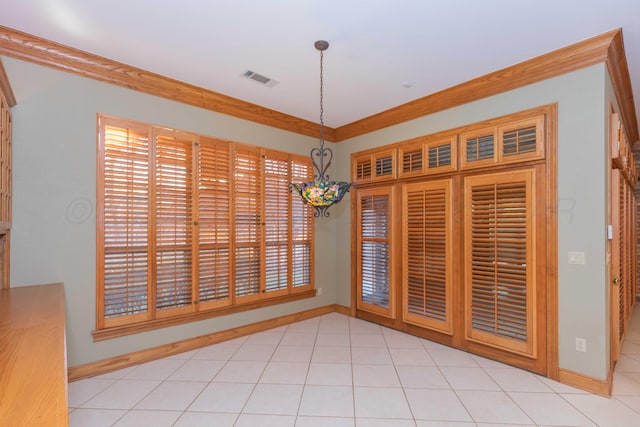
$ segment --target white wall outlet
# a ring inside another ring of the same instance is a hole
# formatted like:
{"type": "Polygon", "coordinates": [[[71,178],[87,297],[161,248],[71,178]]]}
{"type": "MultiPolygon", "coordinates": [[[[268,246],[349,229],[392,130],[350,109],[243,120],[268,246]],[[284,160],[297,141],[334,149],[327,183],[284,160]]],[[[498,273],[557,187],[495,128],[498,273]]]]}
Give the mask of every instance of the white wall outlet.
{"type": "Polygon", "coordinates": [[[587,351],[586,346],[586,339],[584,338],[577,338],[576,337],[575,342],[576,351],[582,352],[586,352],[587,351]]]}
{"type": "Polygon", "coordinates": [[[322,294],[322,288],[317,288],[316,292],[316,296],[321,296],[322,294]]]}
{"type": "Polygon", "coordinates": [[[583,252],[575,252],[571,251],[569,252],[568,253],[568,264],[579,265],[584,265],[585,263],[585,253],[583,252]]]}

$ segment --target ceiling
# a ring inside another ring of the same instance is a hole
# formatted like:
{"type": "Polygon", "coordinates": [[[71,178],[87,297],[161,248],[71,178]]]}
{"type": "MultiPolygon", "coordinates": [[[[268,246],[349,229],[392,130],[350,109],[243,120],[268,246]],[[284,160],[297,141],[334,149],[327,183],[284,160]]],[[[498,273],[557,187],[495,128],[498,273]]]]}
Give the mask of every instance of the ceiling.
{"type": "Polygon", "coordinates": [[[619,27],[623,29],[624,42],[634,93],[636,113],[640,112],[640,0],[323,0],[0,0],[0,24],[21,31],[314,122],[319,122],[319,53],[314,47],[315,40],[326,39],[331,45],[324,55],[324,122],[331,127],[338,127],[480,76],[619,27]],[[267,87],[241,77],[247,69],[278,81],[274,87],[267,87]]]}

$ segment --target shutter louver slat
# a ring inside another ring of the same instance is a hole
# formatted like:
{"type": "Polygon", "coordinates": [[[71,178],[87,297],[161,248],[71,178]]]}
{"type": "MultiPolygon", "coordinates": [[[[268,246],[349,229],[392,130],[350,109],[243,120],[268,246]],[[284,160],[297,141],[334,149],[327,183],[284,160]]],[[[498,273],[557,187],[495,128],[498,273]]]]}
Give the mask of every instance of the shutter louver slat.
{"type": "Polygon", "coordinates": [[[532,316],[534,292],[532,256],[532,247],[528,239],[532,232],[533,223],[531,199],[532,195],[531,172],[517,172],[509,176],[502,174],[467,178],[467,201],[466,242],[470,263],[467,267],[468,315],[469,338],[530,355],[534,352],[532,316]]]}
{"type": "Polygon", "coordinates": [[[193,231],[192,196],[192,152],[193,140],[187,136],[158,134],[156,138],[156,180],[155,184],[156,258],[156,308],[160,310],[192,305],[192,245],[193,231]]]}
{"type": "Polygon", "coordinates": [[[405,185],[403,202],[405,234],[404,241],[406,256],[404,267],[403,287],[404,299],[403,315],[406,322],[448,333],[451,333],[450,307],[450,263],[449,246],[451,241],[450,214],[450,191],[451,182],[448,180],[405,185]]]}
{"type": "Polygon", "coordinates": [[[230,147],[228,143],[201,138],[198,153],[199,158],[198,165],[198,180],[199,272],[199,302],[225,301],[230,299],[230,184],[229,180],[230,168],[230,147]]]}
{"type": "Polygon", "coordinates": [[[384,157],[376,158],[375,164],[376,166],[376,177],[385,176],[389,176],[393,174],[393,156],[386,156],[384,157]]]}
{"type": "Polygon", "coordinates": [[[103,181],[104,189],[103,206],[104,218],[103,238],[104,244],[103,307],[105,319],[148,313],[148,247],[149,237],[148,233],[149,147],[148,133],[142,129],[124,129],[106,125],[104,129],[104,164],[103,181]]]}
{"type": "Polygon", "coordinates": [[[494,157],[494,135],[492,134],[466,139],[466,161],[470,162],[495,158],[494,157]]]}
{"type": "Polygon", "coordinates": [[[421,172],[423,168],[423,152],[421,148],[420,149],[404,152],[402,156],[402,172],[405,173],[417,172],[421,172]]]}
{"type": "Polygon", "coordinates": [[[535,152],[537,148],[537,142],[536,125],[523,128],[515,129],[504,133],[502,142],[503,150],[503,156],[514,156],[531,152],[535,152]]]}

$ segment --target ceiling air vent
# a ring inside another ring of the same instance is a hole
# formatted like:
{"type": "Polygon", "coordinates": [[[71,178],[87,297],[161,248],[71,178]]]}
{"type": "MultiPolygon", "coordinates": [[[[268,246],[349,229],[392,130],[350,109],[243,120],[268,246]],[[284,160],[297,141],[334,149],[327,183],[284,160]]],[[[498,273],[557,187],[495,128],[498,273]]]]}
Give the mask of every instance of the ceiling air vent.
{"type": "Polygon", "coordinates": [[[242,77],[247,79],[252,80],[264,86],[273,87],[279,83],[274,80],[262,75],[250,70],[248,70],[243,73],[242,77]]]}

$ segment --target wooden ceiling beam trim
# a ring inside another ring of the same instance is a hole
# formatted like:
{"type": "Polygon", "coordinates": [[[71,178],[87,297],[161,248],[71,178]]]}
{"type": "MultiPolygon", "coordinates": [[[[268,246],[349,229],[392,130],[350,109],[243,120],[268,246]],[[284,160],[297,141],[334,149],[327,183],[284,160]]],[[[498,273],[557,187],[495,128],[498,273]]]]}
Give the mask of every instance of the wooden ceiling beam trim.
{"type": "Polygon", "coordinates": [[[591,38],[491,73],[362,119],[335,129],[336,141],[341,141],[401,123],[508,91],[596,64],[606,62],[613,80],[626,128],[632,141],[636,141],[638,137],[636,117],[628,70],[622,42],[622,29],[616,29],[591,38]]]}
{"type": "MultiPolygon", "coordinates": [[[[0,54],[23,60],[134,90],[236,117],[242,119],[311,137],[319,137],[319,124],[244,101],[118,62],[6,27],[0,25],[0,54]]],[[[335,141],[335,129],[324,127],[324,136],[327,141],[335,141]]]]}

